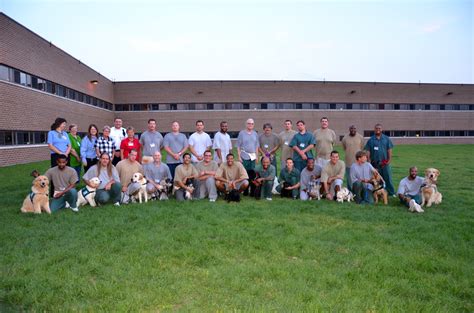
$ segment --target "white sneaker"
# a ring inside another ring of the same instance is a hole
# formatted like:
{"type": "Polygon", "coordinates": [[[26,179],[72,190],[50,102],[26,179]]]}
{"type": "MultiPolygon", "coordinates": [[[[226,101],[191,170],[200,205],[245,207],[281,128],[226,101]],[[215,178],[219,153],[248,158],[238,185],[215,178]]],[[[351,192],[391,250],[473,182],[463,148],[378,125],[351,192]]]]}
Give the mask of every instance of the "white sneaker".
{"type": "Polygon", "coordinates": [[[79,208],[75,207],[71,207],[71,210],[74,212],[79,212],[79,208]]]}
{"type": "Polygon", "coordinates": [[[267,201],[272,201],[272,198],[266,198],[267,201]]]}
{"type": "Polygon", "coordinates": [[[422,205],[420,205],[417,203],[415,203],[415,210],[419,213],[423,213],[424,211],[421,206],[422,205]]]}
{"type": "Polygon", "coordinates": [[[209,199],[210,202],[216,202],[216,199],[209,199]]]}
{"type": "Polygon", "coordinates": [[[66,209],[70,208],[70,204],[66,201],[65,203],[65,207],[66,209]]]}
{"type": "Polygon", "coordinates": [[[116,202],[115,204],[114,202],[114,206],[120,206],[120,202],[116,202]]]}

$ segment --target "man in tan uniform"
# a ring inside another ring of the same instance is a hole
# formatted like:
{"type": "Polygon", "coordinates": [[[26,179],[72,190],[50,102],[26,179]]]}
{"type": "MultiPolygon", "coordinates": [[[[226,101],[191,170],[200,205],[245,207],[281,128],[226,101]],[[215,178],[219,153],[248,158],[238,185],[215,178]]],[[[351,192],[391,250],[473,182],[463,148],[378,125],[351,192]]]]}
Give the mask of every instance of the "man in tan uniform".
{"type": "Polygon", "coordinates": [[[323,183],[327,201],[328,200],[335,200],[337,192],[341,189],[343,182],[344,175],[345,171],[345,165],[343,161],[339,160],[339,153],[336,151],[332,151],[330,154],[330,160],[322,170],[321,178],[321,182],[323,183]]]}
{"type": "Polygon", "coordinates": [[[353,163],[356,161],[355,156],[357,152],[364,149],[364,139],[362,135],[357,132],[356,126],[352,125],[349,128],[349,133],[344,136],[342,140],[342,145],[345,152],[345,162],[346,168],[345,173],[347,184],[348,189],[352,192],[352,184],[350,172],[350,169],[353,163]]]}
{"type": "Polygon", "coordinates": [[[127,159],[119,161],[116,167],[118,173],[120,178],[120,182],[122,186],[122,203],[129,203],[129,196],[136,192],[140,188],[140,184],[131,182],[133,175],[138,172],[144,174],[142,166],[136,159],[138,154],[137,150],[133,149],[129,152],[127,159]]]}
{"type": "Polygon", "coordinates": [[[292,127],[292,121],[290,120],[285,120],[284,125],[284,130],[278,135],[280,139],[281,155],[281,169],[284,169],[286,164],[286,160],[293,157],[293,150],[289,145],[294,136],[297,132],[298,131],[293,130],[292,127]]]}
{"type": "Polygon", "coordinates": [[[329,161],[331,151],[333,151],[333,147],[336,142],[336,135],[334,131],[328,128],[329,124],[327,117],[322,117],[320,121],[321,127],[313,132],[313,136],[315,137],[316,141],[315,152],[316,150],[316,164],[318,164],[323,168],[329,161]]]}
{"type": "Polygon", "coordinates": [[[200,185],[200,200],[208,196],[210,201],[211,202],[215,202],[217,198],[217,192],[216,188],[215,175],[218,169],[218,165],[216,161],[212,160],[212,153],[209,151],[205,151],[203,155],[204,159],[200,163],[194,164],[199,174],[198,180],[200,185]]]}
{"type": "Polygon", "coordinates": [[[232,154],[228,154],[226,158],[226,162],[221,164],[215,175],[216,185],[217,189],[221,192],[226,193],[231,190],[236,189],[242,192],[249,187],[248,175],[247,172],[243,166],[240,162],[234,162],[234,157],[232,154]]]}
{"type": "Polygon", "coordinates": [[[191,153],[183,153],[183,164],[181,164],[176,167],[174,179],[175,193],[177,201],[182,201],[186,200],[185,193],[189,191],[192,195],[193,199],[197,199],[200,195],[199,184],[198,178],[199,174],[197,170],[191,163],[191,153]],[[193,190],[189,184],[193,185],[194,190],[193,190]]]}

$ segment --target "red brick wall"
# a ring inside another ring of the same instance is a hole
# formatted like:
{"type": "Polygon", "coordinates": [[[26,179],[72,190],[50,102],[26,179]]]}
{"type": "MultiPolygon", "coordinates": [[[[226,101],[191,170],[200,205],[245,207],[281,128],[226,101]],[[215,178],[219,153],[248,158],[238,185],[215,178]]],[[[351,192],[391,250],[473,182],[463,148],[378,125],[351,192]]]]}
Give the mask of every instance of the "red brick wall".
{"type": "Polygon", "coordinates": [[[33,146],[29,146],[7,147],[0,147],[0,167],[8,166],[16,164],[23,164],[40,161],[46,160],[50,159],[49,153],[49,148],[45,145],[37,145],[33,146]]]}

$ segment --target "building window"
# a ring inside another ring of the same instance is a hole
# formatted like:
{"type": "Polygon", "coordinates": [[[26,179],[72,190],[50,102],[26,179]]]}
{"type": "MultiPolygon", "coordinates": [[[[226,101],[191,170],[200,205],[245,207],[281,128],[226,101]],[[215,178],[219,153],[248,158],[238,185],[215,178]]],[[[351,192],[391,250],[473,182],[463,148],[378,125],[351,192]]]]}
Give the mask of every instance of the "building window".
{"type": "Polygon", "coordinates": [[[170,104],[169,107],[170,105],[170,110],[177,110],[177,104],[170,104]]]}
{"type": "Polygon", "coordinates": [[[261,103],[261,109],[264,110],[268,109],[268,103],[261,103]]]}
{"type": "Polygon", "coordinates": [[[245,110],[249,110],[250,108],[250,107],[249,103],[243,103],[243,109],[245,110]]]}

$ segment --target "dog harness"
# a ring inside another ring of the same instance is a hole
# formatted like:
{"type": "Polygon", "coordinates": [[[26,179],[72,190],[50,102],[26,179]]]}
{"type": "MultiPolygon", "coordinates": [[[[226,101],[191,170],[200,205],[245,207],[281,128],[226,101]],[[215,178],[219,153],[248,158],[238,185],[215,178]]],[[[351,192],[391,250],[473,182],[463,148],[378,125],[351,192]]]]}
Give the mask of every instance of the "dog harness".
{"type": "Polygon", "coordinates": [[[95,189],[94,191],[91,191],[86,188],[82,188],[81,191],[81,193],[85,199],[89,194],[94,193],[95,193],[95,189]]]}
{"type": "Polygon", "coordinates": [[[47,195],[46,193],[37,193],[31,192],[29,195],[30,201],[33,202],[33,200],[36,194],[40,194],[47,195]]]}
{"type": "Polygon", "coordinates": [[[381,186],[378,188],[373,190],[372,192],[374,193],[385,188],[386,186],[384,180],[382,185],[381,183],[381,186]]]}

